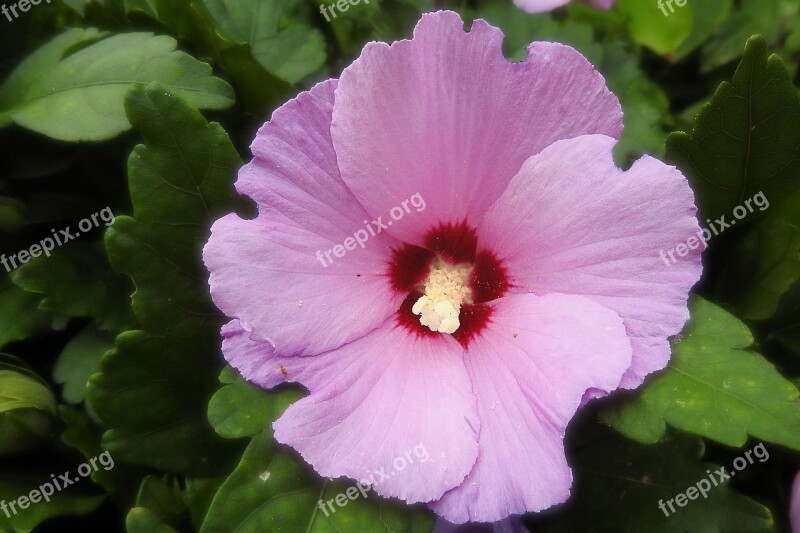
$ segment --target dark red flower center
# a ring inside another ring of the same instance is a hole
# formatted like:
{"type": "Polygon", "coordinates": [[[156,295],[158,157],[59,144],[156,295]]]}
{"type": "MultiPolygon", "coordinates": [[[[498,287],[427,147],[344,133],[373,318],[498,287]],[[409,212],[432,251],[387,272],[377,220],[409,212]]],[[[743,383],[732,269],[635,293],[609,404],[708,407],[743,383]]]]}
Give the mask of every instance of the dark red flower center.
{"type": "Polygon", "coordinates": [[[396,291],[407,294],[397,314],[398,324],[418,335],[433,336],[445,334],[431,329],[421,323],[421,317],[412,310],[414,306],[425,294],[425,285],[436,268],[468,270],[467,285],[471,294],[460,304],[458,329],[451,335],[466,348],[472,339],[476,338],[490,322],[492,313],[491,301],[503,296],[511,286],[507,271],[495,253],[485,248],[478,252],[476,231],[465,222],[442,224],[433,228],[426,235],[423,247],[405,244],[394,250],[388,269],[389,280],[396,291]]]}

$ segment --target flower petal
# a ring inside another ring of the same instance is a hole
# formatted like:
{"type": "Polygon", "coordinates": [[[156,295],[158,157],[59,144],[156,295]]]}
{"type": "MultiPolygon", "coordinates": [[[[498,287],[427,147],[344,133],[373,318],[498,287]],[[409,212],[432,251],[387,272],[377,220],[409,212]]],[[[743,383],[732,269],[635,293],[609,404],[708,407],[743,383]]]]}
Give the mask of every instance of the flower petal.
{"type": "Polygon", "coordinates": [[[345,187],[339,174],[329,133],[335,81],[328,81],[303,94],[276,111],[271,122],[263,126],[253,146],[256,159],[241,170],[237,188],[257,201],[261,213],[257,219],[247,222],[232,214],[216,222],[204,251],[204,259],[211,274],[211,293],[218,307],[229,316],[239,319],[253,338],[271,343],[279,353],[308,355],[328,351],[365,334],[382,324],[399,306],[404,296],[393,290],[385,275],[390,249],[401,245],[383,233],[372,237],[364,228],[365,211],[345,187]],[[353,236],[358,231],[367,239],[359,246],[353,236]]]}
{"type": "Polygon", "coordinates": [[[453,524],[467,521],[494,522],[513,514],[539,511],[564,501],[569,497],[572,477],[563,446],[565,429],[581,403],[585,391],[593,386],[612,391],[617,385],[631,361],[631,347],[621,319],[613,312],[586,298],[577,296],[552,294],[544,296],[513,295],[493,301],[492,323],[474,341],[465,360],[478,401],[478,412],[481,425],[478,462],[463,484],[428,506],[453,524]]]}
{"type": "MultiPolygon", "coordinates": [[[[538,13],[551,11],[570,3],[571,0],[513,0],[515,5],[521,9],[529,13],[538,13]]],[[[582,0],[598,9],[606,10],[611,8],[615,4],[617,0],[582,0]]]]}
{"type": "Polygon", "coordinates": [[[568,4],[572,0],[513,0],[515,5],[519,8],[529,13],[537,13],[548,12],[568,4]]]}
{"type": "Polygon", "coordinates": [[[321,476],[332,477],[347,476],[361,481],[372,476],[375,491],[384,496],[398,497],[411,503],[433,500],[461,482],[475,463],[479,426],[469,379],[463,362],[464,352],[454,340],[446,336],[418,337],[391,323],[365,337],[328,354],[318,356],[308,369],[306,382],[311,394],[290,407],[274,425],[276,439],[297,449],[321,476]]]}
{"type": "Polygon", "coordinates": [[[314,258],[314,250],[329,243],[327,239],[291,222],[279,222],[280,215],[263,214],[254,220],[243,220],[235,215],[227,215],[212,226],[212,235],[204,251],[204,258],[210,273],[211,294],[217,306],[230,317],[237,318],[253,338],[271,343],[281,355],[314,355],[330,350],[363,336],[383,323],[399,308],[404,296],[394,291],[386,280],[383,254],[390,255],[378,245],[352,251],[326,269],[314,258]]]}
{"type": "Polygon", "coordinates": [[[437,518],[436,524],[432,533],[529,533],[529,530],[523,526],[521,517],[517,516],[512,516],[501,521],[492,523],[468,523],[460,525],[452,524],[441,518],[437,518]]]}
{"type": "Polygon", "coordinates": [[[692,191],[679,171],[646,155],[624,173],[614,165],[612,157],[614,139],[598,135],[557,142],[527,162],[506,191],[488,213],[478,231],[479,249],[490,246],[506,267],[513,286],[512,292],[544,294],[549,292],[584,295],[615,311],[623,318],[634,348],[633,362],[622,383],[625,388],[636,388],[649,373],[664,368],[670,357],[668,337],[679,333],[688,317],[688,292],[701,276],[701,243],[674,264],[665,262],[660,254],[697,235],[699,231],[692,191]]]}
{"type": "Polygon", "coordinates": [[[588,133],[603,133],[617,137],[622,131],[622,114],[617,98],[607,90],[602,76],[576,50],[560,44],[539,42],[530,45],[526,62],[510,63],[502,55],[503,32],[478,19],[467,34],[459,14],[443,11],[424,15],[414,31],[414,38],[391,44],[369,43],[360,57],[344,71],[336,91],[332,135],[343,179],[371,215],[387,218],[391,209],[418,192],[425,201],[428,208],[392,225],[387,231],[405,242],[422,245],[425,232],[440,223],[465,221],[474,226],[493,201],[499,197],[524,161],[556,140],[588,133]]]}
{"type": "Polygon", "coordinates": [[[282,356],[276,353],[273,346],[266,342],[252,339],[249,332],[244,329],[238,321],[234,320],[227,324],[222,329],[223,342],[222,347],[223,355],[230,365],[239,371],[246,380],[259,386],[268,389],[272,388],[285,382],[302,382],[300,378],[313,359],[308,357],[302,357],[282,356]]]}

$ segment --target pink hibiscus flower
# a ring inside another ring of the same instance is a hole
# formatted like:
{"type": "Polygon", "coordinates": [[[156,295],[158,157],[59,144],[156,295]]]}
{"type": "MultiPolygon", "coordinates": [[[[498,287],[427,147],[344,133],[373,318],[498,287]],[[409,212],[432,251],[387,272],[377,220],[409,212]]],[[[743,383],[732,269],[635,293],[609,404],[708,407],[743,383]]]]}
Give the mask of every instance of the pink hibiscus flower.
{"type": "MultiPolygon", "coordinates": [[[[513,0],[515,5],[526,12],[535,13],[548,12],[568,4],[573,0],[513,0]]],[[[590,4],[596,8],[606,10],[611,8],[615,4],[617,0],[581,0],[590,4]]]]}
{"type": "Polygon", "coordinates": [[[291,406],[274,425],[276,439],[295,448],[323,477],[347,476],[373,486],[380,495],[425,503],[452,524],[499,521],[510,515],[545,509],[569,498],[572,477],[563,446],[564,429],[585,399],[640,385],[645,376],[665,366],[671,353],[667,337],[678,333],[688,318],[687,293],[701,273],[698,249],[669,267],[658,255],[698,232],[691,190],[678,170],[646,156],[624,172],[612,162],[612,149],[622,129],[620,104],[588,61],[569,46],[540,42],[530,45],[525,62],[509,63],[501,53],[502,32],[478,19],[467,34],[457,13],[443,11],[423,16],[411,39],[392,44],[370,43],[339,79],[323,82],[279,108],[253,141],[254,160],[241,170],[236,187],[260,206],[258,218],[244,221],[233,213],[216,222],[204,253],[214,302],[233,320],[224,329],[223,354],[248,380],[268,389],[286,381],[301,383],[311,394],[291,406]]]}
{"type": "Polygon", "coordinates": [[[800,533],[800,474],[799,472],[794,481],[792,491],[790,507],[790,518],[792,530],[793,533],[800,533]]]}

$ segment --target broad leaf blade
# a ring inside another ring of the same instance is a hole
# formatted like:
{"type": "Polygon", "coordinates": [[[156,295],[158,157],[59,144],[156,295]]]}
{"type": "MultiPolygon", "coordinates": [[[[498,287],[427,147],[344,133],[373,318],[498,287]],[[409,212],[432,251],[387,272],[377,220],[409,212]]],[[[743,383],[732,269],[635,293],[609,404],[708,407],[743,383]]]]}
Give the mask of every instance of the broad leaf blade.
{"type": "MultiPolygon", "coordinates": [[[[564,506],[533,517],[529,530],[548,533],[582,531],[692,533],[743,531],[773,531],[774,525],[770,511],[755,501],[735,492],[725,483],[718,486],[708,481],[710,471],[717,471],[718,466],[698,459],[703,451],[701,440],[672,433],[661,444],[641,445],[627,440],[603,427],[584,426],[576,437],[580,443],[571,462],[574,470],[575,480],[571,498],[564,506]],[[710,487],[703,498],[699,493],[694,500],[687,500],[682,508],[673,501],[677,496],[704,479],[710,487]],[[671,498],[674,513],[666,503],[671,498]],[[659,508],[660,501],[666,510],[659,508]]],[[[764,466],[755,459],[747,468],[754,469],[764,466]]],[[[732,471],[731,465],[725,465],[728,472],[732,471]]]]}
{"type": "Polygon", "coordinates": [[[176,41],[169,37],[143,33],[117,34],[80,50],[53,64],[53,55],[62,49],[65,41],[85,40],[87,36],[70,33],[53,45],[45,45],[46,50],[35,53],[20,68],[24,70],[0,88],[0,112],[21,126],[56,139],[66,141],[99,141],[109,139],[131,128],[124,107],[124,96],[131,87],[156,82],[163,83],[196,106],[205,109],[223,109],[233,104],[233,91],[226,82],[212,76],[209,66],[176,49],[176,41]]]}
{"type": "Polygon", "coordinates": [[[676,131],[667,138],[667,159],[677,165],[690,179],[703,218],[716,218],[725,215],[730,221],[732,210],[761,191],[769,198],[776,198],[800,184],[800,96],[793,85],[782,61],[775,55],[769,56],[764,38],[755,35],[747,43],[742,60],[731,82],[720,85],[710,103],[701,109],[691,134],[676,131]]]}
{"type": "Polygon", "coordinates": [[[753,336],[744,324],[720,308],[697,297],[691,304],[692,320],[680,341],[673,345],[673,357],[666,371],[649,380],[633,401],[604,413],[605,421],[626,436],[645,443],[657,442],[665,434],[666,424],[735,447],[743,446],[749,436],[800,450],[800,394],[793,384],[781,376],[773,366],[760,355],[747,349],[753,344],[753,336]]]}
{"type": "Polygon", "coordinates": [[[129,184],[136,218],[118,217],[105,238],[112,265],[132,278],[137,289],[133,297],[133,308],[144,330],[124,333],[117,338],[116,349],[103,359],[100,373],[91,377],[88,395],[91,406],[111,429],[104,435],[104,445],[121,459],[167,471],[207,477],[230,471],[232,456],[241,446],[219,438],[208,423],[205,410],[215,389],[222,362],[218,350],[221,319],[207,296],[206,276],[199,256],[213,219],[235,206],[230,184],[241,160],[219,124],[210,124],[187,102],[169,92],[165,87],[155,85],[133,90],[126,102],[131,121],[147,143],[136,148],[129,161],[129,184]]]}
{"type": "Polygon", "coordinates": [[[296,24],[284,29],[280,27],[280,19],[286,7],[286,0],[274,0],[267,2],[256,0],[204,0],[204,4],[214,20],[224,32],[236,39],[250,44],[253,55],[266,70],[292,83],[296,83],[320,68],[325,62],[325,42],[321,32],[304,25],[296,24]]]}

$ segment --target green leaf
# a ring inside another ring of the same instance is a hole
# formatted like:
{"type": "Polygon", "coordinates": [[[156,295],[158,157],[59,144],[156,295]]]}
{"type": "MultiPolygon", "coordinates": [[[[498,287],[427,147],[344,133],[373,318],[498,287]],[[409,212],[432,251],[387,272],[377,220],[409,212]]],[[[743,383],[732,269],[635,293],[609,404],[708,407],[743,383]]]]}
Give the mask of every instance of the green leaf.
{"type": "MultiPolygon", "coordinates": [[[[394,531],[417,533],[430,532],[434,524],[433,515],[421,508],[405,508],[378,498],[373,492],[359,493],[342,507],[334,506],[334,512],[319,509],[319,500],[327,501],[350,490],[353,495],[355,483],[337,482],[319,479],[312,470],[298,461],[295,456],[276,445],[269,428],[253,438],[239,465],[222,486],[214,499],[202,528],[203,533],[230,531],[255,532],[279,528],[288,531],[306,531],[310,533],[331,533],[339,531],[358,531],[366,533],[394,531]]],[[[264,422],[268,427],[297,397],[297,391],[288,390],[277,393],[264,394],[272,404],[272,411],[264,422]]]]}
{"type": "MultiPolygon", "coordinates": [[[[6,527],[16,531],[25,532],[30,531],[46,520],[57,517],[75,515],[83,515],[91,512],[101,505],[106,496],[90,492],[94,488],[88,480],[82,480],[61,491],[54,491],[48,502],[43,500],[29,505],[27,509],[21,510],[17,508],[17,514],[0,512],[0,528],[6,527]]],[[[69,472],[74,478],[76,465],[67,462],[49,453],[42,453],[33,456],[8,460],[0,459],[0,501],[12,502],[23,496],[28,497],[33,490],[39,490],[42,485],[52,482],[52,477],[69,472]]]]}
{"type": "Polygon", "coordinates": [[[38,308],[42,296],[29,293],[11,283],[7,276],[0,275],[0,300],[2,304],[0,308],[0,348],[12,342],[29,338],[47,329],[51,321],[51,316],[38,308]]]}
{"type": "MultiPolygon", "coordinates": [[[[734,492],[724,482],[717,486],[709,481],[709,471],[716,471],[719,466],[698,460],[704,447],[699,439],[670,434],[658,445],[642,445],[632,442],[599,425],[595,427],[581,427],[580,441],[571,461],[576,482],[570,500],[563,506],[533,517],[528,528],[536,532],[614,531],[674,533],[697,533],[743,531],[773,531],[774,525],[770,511],[755,501],[734,492]],[[683,508],[673,501],[678,494],[685,493],[691,487],[695,487],[694,500],[686,500],[683,508]],[[704,480],[709,487],[704,498],[697,490],[697,484],[704,480]],[[675,512],[670,511],[667,501],[672,499],[675,512]],[[659,508],[660,500],[669,516],[659,508]]],[[[760,463],[756,462],[747,468],[756,469],[760,463]]],[[[726,465],[726,472],[732,472],[731,465],[726,465]]]]}
{"type": "Polygon", "coordinates": [[[693,18],[692,0],[686,0],[683,6],[677,5],[673,2],[665,2],[663,10],[656,6],[655,2],[644,2],[640,0],[620,0],[615,8],[627,16],[628,28],[631,38],[637,43],[647,47],[659,54],[672,58],[681,45],[689,36],[692,30],[693,18]]]}
{"type": "Polygon", "coordinates": [[[111,429],[104,435],[103,445],[122,460],[159,469],[196,476],[212,476],[229,472],[241,445],[219,438],[207,422],[207,405],[217,386],[217,378],[223,362],[219,352],[219,329],[223,322],[210,301],[200,254],[212,221],[235,206],[230,185],[241,162],[227,135],[218,124],[210,124],[187,102],[169,92],[164,86],[133,89],[126,104],[131,122],[143,136],[146,144],[136,147],[129,161],[129,186],[136,219],[119,216],[106,235],[106,246],[114,268],[131,276],[136,287],[132,306],[144,330],[125,332],[117,338],[116,349],[102,359],[101,372],[91,377],[87,396],[93,409],[111,429]]]}
{"type": "Polygon", "coordinates": [[[31,371],[26,368],[19,371],[4,364],[0,369],[0,456],[18,454],[38,446],[52,437],[54,420],[56,413],[56,401],[50,388],[37,376],[31,376],[31,371]]]}
{"type": "Polygon", "coordinates": [[[83,402],[89,377],[99,369],[102,356],[114,347],[114,337],[89,326],[67,344],[58,359],[53,371],[53,378],[55,382],[64,385],[62,396],[67,403],[78,404],[83,402]]]}
{"type": "Polygon", "coordinates": [[[778,44],[783,33],[782,28],[787,29],[792,28],[790,21],[791,16],[797,12],[798,6],[797,2],[787,2],[780,0],[769,0],[761,2],[745,1],[735,3],[739,9],[725,20],[713,38],[702,49],[702,67],[701,72],[705,73],[737,59],[741,52],[741,43],[747,40],[752,34],[758,34],[764,37],[771,47],[778,44]]]}
{"type": "MultiPolygon", "coordinates": [[[[676,61],[688,55],[715,33],[723,22],[729,17],[733,0],[691,0],[691,7],[694,14],[691,32],[677,50],[673,58],[676,61]]],[[[747,38],[749,34],[736,43],[736,54],[740,52],[741,41],[747,38]]]]}
{"type": "Polygon", "coordinates": [[[74,242],[54,250],[49,257],[42,255],[17,270],[13,275],[14,283],[29,292],[45,295],[39,306],[42,310],[71,317],[91,317],[97,319],[99,328],[105,331],[118,332],[135,326],[135,319],[130,310],[131,283],[126,277],[112,271],[101,242],[74,242]]]}
{"type": "Polygon", "coordinates": [[[194,530],[198,532],[202,524],[213,499],[224,481],[226,477],[221,476],[214,478],[186,478],[186,492],[187,504],[189,508],[190,521],[194,530]]]}
{"type": "MultiPolygon", "coordinates": [[[[691,134],[676,131],[667,138],[667,159],[676,164],[690,179],[703,218],[731,217],[732,210],[762,191],[768,199],[776,199],[797,186],[800,170],[800,96],[791,81],[782,61],[775,55],[769,56],[764,38],[755,36],[747,42],[743,58],[731,82],[720,85],[710,103],[701,110],[691,134]]],[[[747,220],[751,219],[758,213],[752,213],[747,220]]]]}
{"type": "Polygon", "coordinates": [[[255,435],[265,430],[266,422],[273,411],[273,399],[257,387],[248,383],[229,367],[225,367],[219,379],[224,385],[213,397],[209,405],[208,414],[209,421],[218,434],[226,438],[241,438],[255,435]]]}
{"type": "Polygon", "coordinates": [[[735,306],[739,317],[750,320],[765,320],[772,316],[776,310],[783,294],[800,278],[800,203],[800,190],[793,192],[788,198],[778,199],[768,210],[765,217],[753,225],[752,229],[730,250],[726,268],[723,272],[716,291],[725,298],[725,302],[735,306]]]}
{"type": "Polygon", "coordinates": [[[129,533],[177,533],[176,530],[162,522],[154,513],[147,509],[142,507],[138,507],[132,509],[128,514],[126,521],[126,531],[129,533]]]}
{"type": "Polygon", "coordinates": [[[149,510],[165,524],[177,526],[181,523],[182,518],[187,509],[187,505],[182,491],[176,480],[161,479],[155,476],[147,476],[142,482],[137,496],[136,507],[145,508],[149,510]]]}
{"type": "Polygon", "coordinates": [[[624,45],[618,41],[612,41],[603,45],[603,60],[596,65],[606,78],[609,88],[619,97],[623,110],[624,131],[615,149],[616,158],[621,164],[645,154],[662,155],[665,149],[664,138],[666,133],[663,126],[664,118],[667,114],[669,106],[667,98],[661,88],[650,80],[637,66],[640,58],[625,49],[624,45]]]}
{"type": "Polygon", "coordinates": [[[280,19],[287,5],[287,0],[273,0],[269,2],[258,0],[202,0],[217,25],[235,40],[243,41],[251,45],[252,54],[265,69],[292,83],[296,83],[317,70],[324,64],[326,58],[324,37],[320,31],[301,24],[296,23],[284,29],[280,28],[280,19]]]}
{"type": "Polygon", "coordinates": [[[125,93],[133,86],[141,86],[151,82],[159,82],[169,85],[174,92],[201,109],[223,109],[233,104],[233,92],[228,84],[212,75],[209,66],[176,49],[176,40],[166,36],[156,36],[150,33],[131,33],[114,35],[63,57],[56,64],[52,60],[64,51],[64,43],[86,41],[86,34],[70,33],[50,42],[23,62],[0,89],[0,117],[4,116],[24,127],[55,139],[66,141],[99,141],[109,139],[131,128],[123,106],[125,93]]]}
{"type": "Polygon", "coordinates": [[[800,282],[796,282],[783,296],[776,312],[772,317],[771,328],[768,338],[779,342],[799,357],[800,357],[800,282]]]}
{"type": "Polygon", "coordinates": [[[212,58],[220,68],[229,73],[236,88],[236,92],[247,111],[256,116],[268,114],[275,107],[296,94],[296,89],[287,82],[267,71],[252,55],[250,45],[234,42],[217,32],[211,15],[200,0],[128,0],[126,4],[127,8],[148,15],[170,30],[175,35],[188,42],[203,55],[212,58]]]}
{"type": "Polygon", "coordinates": [[[752,334],[742,322],[715,305],[699,297],[690,303],[692,319],[682,338],[673,344],[673,356],[667,370],[648,381],[635,398],[622,406],[606,411],[603,416],[604,421],[626,436],[645,443],[657,442],[665,434],[666,424],[736,448],[744,445],[749,435],[762,440],[777,443],[800,451],[800,394],[793,384],[781,376],[773,366],[761,356],[748,350],[753,342],[752,334]]]}
{"type": "MultiPolygon", "coordinates": [[[[108,452],[101,447],[102,430],[93,424],[87,415],[73,407],[61,405],[59,409],[59,414],[65,428],[60,439],[68,446],[77,450],[89,461],[94,458],[99,458],[108,452]]],[[[112,465],[107,467],[109,460],[101,458],[91,475],[93,481],[105,489],[119,506],[126,508],[131,506],[136,498],[140,480],[144,474],[139,468],[113,461],[112,465]]]]}
{"type": "MultiPolygon", "coordinates": [[[[73,47],[83,46],[105,36],[101,32],[93,28],[87,29],[69,29],[54,37],[36,50],[18,65],[5,82],[0,87],[0,110],[18,105],[28,97],[27,92],[33,87],[45,83],[53,70],[57,68],[60,62],[73,47]]],[[[11,118],[5,113],[0,111],[0,123],[4,120],[11,122],[11,118]]]]}

